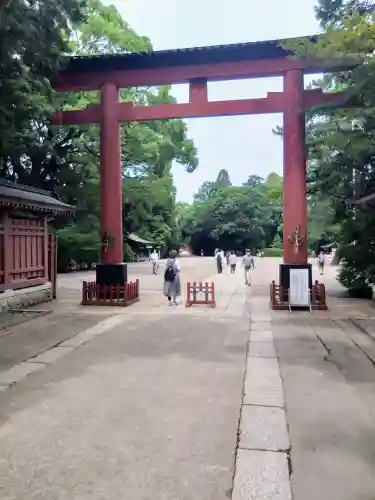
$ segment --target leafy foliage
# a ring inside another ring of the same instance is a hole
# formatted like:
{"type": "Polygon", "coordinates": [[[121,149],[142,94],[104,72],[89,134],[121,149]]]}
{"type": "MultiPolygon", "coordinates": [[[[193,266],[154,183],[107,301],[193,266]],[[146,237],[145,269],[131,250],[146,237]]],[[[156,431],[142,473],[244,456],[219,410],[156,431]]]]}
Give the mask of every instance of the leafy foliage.
{"type": "Polygon", "coordinates": [[[277,230],[281,213],[282,179],[276,174],[272,174],[265,180],[253,176],[242,186],[232,186],[227,170],[221,170],[215,182],[208,181],[202,184],[191,206],[187,205],[181,207],[181,223],[182,233],[186,241],[193,249],[198,254],[202,249],[205,254],[213,252],[216,247],[243,251],[247,248],[259,249],[272,243],[277,230]]]}
{"type": "MultiPolygon", "coordinates": [[[[78,206],[74,219],[68,226],[65,221],[54,221],[59,241],[60,268],[70,259],[76,260],[97,261],[99,249],[99,222],[100,212],[99,189],[99,127],[94,125],[79,127],[59,127],[50,125],[53,110],[83,108],[99,101],[99,92],[83,92],[76,94],[57,94],[52,90],[51,82],[67,54],[92,55],[104,53],[138,52],[152,50],[148,37],[138,36],[113,6],[106,6],[99,0],[45,0],[26,2],[19,0],[11,0],[0,12],[0,38],[2,42],[2,53],[0,57],[0,175],[12,180],[56,191],[68,202],[78,206]]],[[[180,234],[175,221],[175,193],[171,173],[172,163],[177,162],[188,171],[193,171],[198,165],[197,153],[193,142],[187,138],[187,128],[182,120],[148,122],[122,125],[122,158],[124,193],[124,232],[140,232],[143,236],[163,246],[176,244],[180,234]]],[[[121,100],[145,105],[175,102],[168,86],[157,88],[121,89],[121,100]]]]}
{"type": "Polygon", "coordinates": [[[264,251],[264,257],[282,257],[283,255],[283,248],[271,247],[269,248],[265,248],[264,251]]]}
{"type": "Polygon", "coordinates": [[[355,98],[357,107],[350,107],[351,101],[341,109],[326,108],[312,110],[308,117],[307,133],[309,150],[309,171],[310,191],[315,199],[313,207],[316,219],[323,222],[324,213],[328,214],[325,224],[320,223],[321,227],[325,225],[324,235],[325,239],[338,242],[340,246],[340,253],[344,260],[339,280],[348,288],[363,289],[375,283],[375,272],[373,251],[375,239],[374,213],[366,206],[354,209],[349,200],[375,190],[375,115],[374,111],[375,95],[373,84],[375,73],[374,49],[375,45],[375,29],[374,18],[375,2],[356,0],[319,0],[316,13],[325,31],[316,47],[297,48],[297,54],[310,53],[324,59],[343,59],[352,65],[351,70],[333,75],[329,75],[316,84],[327,90],[344,90],[351,99],[355,98]]]}

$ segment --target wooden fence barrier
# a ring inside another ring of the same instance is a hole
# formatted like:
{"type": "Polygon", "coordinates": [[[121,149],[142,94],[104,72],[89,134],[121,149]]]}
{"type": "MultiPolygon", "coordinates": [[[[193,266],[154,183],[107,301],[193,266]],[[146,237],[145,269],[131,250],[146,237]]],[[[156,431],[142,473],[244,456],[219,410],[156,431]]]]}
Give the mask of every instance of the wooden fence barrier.
{"type": "Polygon", "coordinates": [[[139,289],[139,281],[138,279],[134,282],[128,282],[123,285],[112,286],[104,285],[99,285],[95,282],[83,282],[82,293],[82,305],[95,305],[118,306],[128,306],[140,300],[139,289]]]}
{"type": "Polygon", "coordinates": [[[211,307],[216,307],[215,296],[215,287],[214,282],[187,282],[187,292],[186,307],[190,307],[193,305],[205,305],[211,307]]]}
{"type": "MultiPolygon", "coordinates": [[[[288,290],[272,281],[270,288],[270,306],[272,310],[286,310],[289,308],[288,297],[288,290]]],[[[325,285],[316,281],[311,290],[311,306],[313,310],[327,310],[325,285]]]]}

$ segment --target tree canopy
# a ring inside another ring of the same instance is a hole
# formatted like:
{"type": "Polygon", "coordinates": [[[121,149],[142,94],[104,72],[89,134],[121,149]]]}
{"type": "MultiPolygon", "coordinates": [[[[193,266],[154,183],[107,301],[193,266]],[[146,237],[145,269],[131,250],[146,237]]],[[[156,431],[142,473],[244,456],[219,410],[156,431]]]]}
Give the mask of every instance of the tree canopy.
{"type": "MultiPolygon", "coordinates": [[[[59,94],[53,91],[50,83],[67,55],[94,55],[104,53],[134,52],[152,50],[149,38],[137,34],[121,16],[114,6],[106,6],[99,0],[41,0],[37,2],[24,2],[20,0],[12,0],[0,10],[0,35],[2,42],[2,54],[0,58],[0,175],[11,180],[58,192],[68,202],[77,206],[73,221],[58,221],[54,223],[59,240],[59,257],[66,262],[68,258],[96,262],[99,251],[99,219],[100,211],[99,188],[99,126],[65,127],[53,126],[51,120],[54,110],[82,108],[99,101],[99,92],[84,92],[73,94],[59,94]]],[[[181,119],[145,123],[126,123],[121,126],[121,145],[124,200],[124,233],[140,232],[143,237],[155,241],[163,247],[172,244],[177,235],[175,216],[175,193],[171,173],[172,164],[177,163],[190,172],[199,165],[195,145],[187,136],[187,127],[181,119]]],[[[121,89],[120,96],[122,101],[132,101],[142,105],[176,102],[168,86],[156,88],[121,89]]]]}
{"type": "Polygon", "coordinates": [[[230,249],[244,251],[247,247],[256,250],[272,244],[281,222],[282,179],[276,174],[270,174],[266,180],[259,177],[251,176],[243,186],[233,186],[227,171],[221,169],[215,181],[204,182],[195,197],[192,205],[185,205],[181,207],[180,225],[183,237],[192,247],[194,251],[198,253],[202,250],[206,253],[212,253],[216,248],[230,249]]]}
{"type": "Polygon", "coordinates": [[[318,223],[313,228],[314,237],[323,239],[338,242],[343,264],[339,278],[344,285],[353,289],[362,289],[375,283],[375,266],[373,257],[375,238],[374,216],[369,207],[353,208],[351,200],[375,189],[375,175],[374,170],[375,118],[374,114],[375,94],[373,83],[375,76],[374,50],[375,46],[375,26],[374,22],[375,2],[367,0],[319,0],[316,13],[323,29],[323,35],[316,46],[307,45],[296,49],[297,56],[308,53],[324,58],[345,58],[354,65],[351,70],[326,76],[315,84],[326,90],[344,91],[357,103],[356,107],[352,107],[349,100],[340,109],[330,106],[311,110],[307,117],[307,139],[309,154],[309,165],[308,169],[310,197],[314,200],[312,207],[318,223]]]}

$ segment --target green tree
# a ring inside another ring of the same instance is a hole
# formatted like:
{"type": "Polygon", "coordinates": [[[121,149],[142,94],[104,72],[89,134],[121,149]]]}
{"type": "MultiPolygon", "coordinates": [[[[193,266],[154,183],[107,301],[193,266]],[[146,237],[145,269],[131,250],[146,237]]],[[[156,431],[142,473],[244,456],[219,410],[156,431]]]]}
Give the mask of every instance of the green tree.
{"type": "MultiPolygon", "coordinates": [[[[99,92],[82,92],[78,94],[55,94],[50,85],[66,54],[91,55],[105,53],[135,52],[153,50],[149,40],[136,34],[113,6],[106,6],[98,0],[76,1],[72,0],[29,2],[12,0],[0,11],[0,34],[2,42],[2,54],[0,58],[0,108],[0,173],[9,179],[57,191],[67,201],[77,206],[75,218],[68,226],[63,220],[54,223],[59,239],[60,257],[66,262],[69,256],[77,261],[83,258],[97,260],[99,249],[99,127],[95,125],[76,127],[57,127],[51,125],[52,112],[56,109],[82,108],[99,101],[99,92]]],[[[122,125],[122,159],[124,183],[124,226],[126,231],[137,231],[167,246],[178,237],[174,214],[175,195],[170,168],[175,161],[189,171],[193,171],[199,163],[193,142],[187,136],[187,127],[181,119],[147,123],[131,123],[122,125]],[[147,203],[144,201],[146,185],[147,203]]],[[[121,99],[145,105],[175,102],[169,87],[126,89],[121,91],[121,99]]]]}
{"type": "MultiPolygon", "coordinates": [[[[29,172],[34,184],[38,184],[34,168],[33,155],[50,160],[51,165],[55,160],[54,145],[51,134],[48,130],[48,124],[56,103],[55,96],[51,86],[51,80],[55,77],[64,57],[70,50],[65,35],[71,27],[83,20],[85,12],[85,2],[81,0],[41,0],[37,2],[26,2],[22,0],[11,0],[0,10],[0,38],[1,42],[0,75],[0,175],[18,180],[19,175],[25,176],[25,171],[29,172]]],[[[66,141],[73,141],[74,137],[65,135],[56,137],[57,147],[64,148],[66,141]]],[[[38,165],[38,169],[43,170],[44,165],[38,165]]]]}
{"type": "Polygon", "coordinates": [[[228,171],[224,169],[221,169],[215,181],[207,181],[202,184],[194,198],[196,202],[208,200],[214,198],[220,189],[230,187],[231,183],[228,171]]]}
{"type": "MultiPolygon", "coordinates": [[[[316,45],[296,49],[296,55],[311,54],[325,59],[344,58],[353,65],[352,70],[329,76],[316,83],[324,89],[346,91],[349,97],[355,98],[360,107],[336,109],[330,106],[312,110],[308,116],[307,132],[309,152],[309,171],[310,189],[312,193],[319,193],[317,198],[320,214],[317,219],[323,219],[324,207],[328,216],[325,225],[317,224],[326,232],[332,229],[331,237],[337,240],[341,247],[341,256],[345,258],[339,280],[350,289],[363,289],[375,283],[375,270],[373,264],[373,241],[375,241],[374,218],[370,211],[366,208],[353,209],[349,200],[375,189],[375,179],[374,168],[375,118],[374,114],[375,94],[372,83],[375,77],[374,52],[375,45],[374,2],[355,0],[320,0],[316,12],[324,32],[316,45]]],[[[317,206],[312,206],[316,216],[317,206]]]]}
{"type": "Polygon", "coordinates": [[[259,249],[265,245],[270,237],[270,227],[274,224],[272,207],[267,196],[267,183],[259,177],[256,182],[249,182],[240,187],[230,185],[229,176],[226,171],[222,171],[214,182],[205,182],[201,187],[192,205],[183,207],[183,213],[181,218],[182,234],[184,239],[189,242],[195,252],[199,253],[202,248],[205,254],[211,253],[218,247],[226,249],[245,250],[246,248],[259,249]]]}
{"type": "MultiPolygon", "coordinates": [[[[187,171],[193,171],[198,165],[196,150],[192,141],[187,138],[187,128],[182,120],[167,120],[144,123],[126,123],[121,126],[124,205],[123,209],[124,229],[125,233],[135,232],[163,247],[178,244],[179,236],[174,217],[175,191],[170,170],[174,161],[185,167],[187,171]]],[[[88,14],[85,22],[78,26],[71,40],[71,45],[76,54],[87,55],[106,53],[137,52],[151,50],[152,46],[147,38],[138,36],[120,15],[114,6],[105,6],[98,0],[88,0],[88,14]]],[[[168,86],[157,88],[121,89],[121,100],[127,101],[131,100],[140,105],[156,105],[176,102],[168,86]]],[[[93,167],[91,173],[93,180],[98,183],[99,135],[99,127],[94,125],[84,128],[84,145],[92,154],[93,167]]],[[[99,224],[97,219],[89,224],[85,212],[81,211],[72,227],[72,231],[87,232],[91,238],[96,238],[92,243],[93,248],[97,240],[96,230],[99,224]]],[[[69,103],[70,106],[85,107],[99,100],[98,92],[84,92],[79,94],[77,103],[69,103]]],[[[60,238],[66,233],[66,229],[60,234],[60,238]]]]}

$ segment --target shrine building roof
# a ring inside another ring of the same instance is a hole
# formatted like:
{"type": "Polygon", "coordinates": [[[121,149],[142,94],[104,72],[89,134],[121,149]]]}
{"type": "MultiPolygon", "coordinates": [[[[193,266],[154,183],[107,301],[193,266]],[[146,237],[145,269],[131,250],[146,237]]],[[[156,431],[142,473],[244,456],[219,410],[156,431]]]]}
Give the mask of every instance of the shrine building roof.
{"type": "Polygon", "coordinates": [[[56,193],[28,186],[22,184],[14,183],[4,179],[0,179],[0,208],[9,208],[34,211],[45,213],[51,213],[55,214],[74,211],[74,207],[58,199],[56,193]]]}

